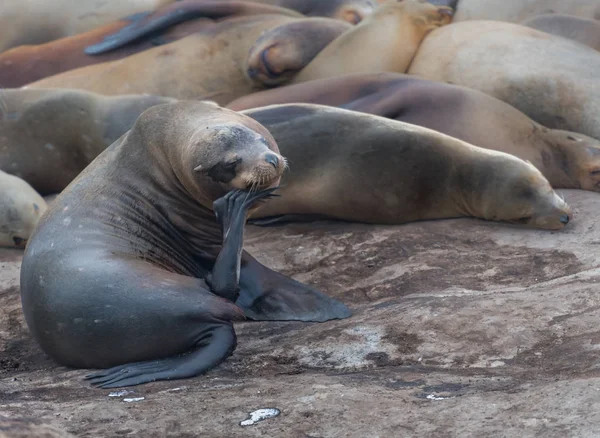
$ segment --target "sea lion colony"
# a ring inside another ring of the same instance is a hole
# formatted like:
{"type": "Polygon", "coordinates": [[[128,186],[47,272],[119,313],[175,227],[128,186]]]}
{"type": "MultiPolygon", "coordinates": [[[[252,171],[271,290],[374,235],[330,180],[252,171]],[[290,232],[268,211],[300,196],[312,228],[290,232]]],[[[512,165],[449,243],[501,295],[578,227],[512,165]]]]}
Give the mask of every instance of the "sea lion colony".
{"type": "Polygon", "coordinates": [[[562,230],[574,217],[555,187],[600,191],[600,98],[597,75],[600,8],[594,0],[529,2],[485,0],[422,1],[418,0],[214,0],[91,2],[63,0],[60,7],[47,2],[6,0],[0,8],[0,168],[0,245],[25,249],[21,274],[21,297],[28,328],[43,350],[61,365],[102,370],[88,376],[94,386],[113,387],[197,376],[216,366],[234,352],[236,340],[233,322],[246,319],[324,321],[352,316],[347,306],[304,284],[268,269],[243,250],[244,226],[248,218],[259,225],[325,219],[391,224],[466,216],[495,221],[497,225],[562,230]],[[48,206],[40,195],[60,194],[48,206]]]}

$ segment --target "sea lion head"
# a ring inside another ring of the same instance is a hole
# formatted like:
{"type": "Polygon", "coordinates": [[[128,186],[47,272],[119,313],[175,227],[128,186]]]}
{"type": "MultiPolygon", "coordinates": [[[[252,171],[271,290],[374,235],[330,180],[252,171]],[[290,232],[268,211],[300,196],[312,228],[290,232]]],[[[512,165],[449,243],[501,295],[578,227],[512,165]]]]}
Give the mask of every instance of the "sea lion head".
{"type": "MultiPolygon", "coordinates": [[[[420,28],[426,33],[436,28],[449,24],[453,20],[454,10],[451,6],[433,4],[425,0],[398,0],[401,4],[401,9],[415,23],[416,27],[420,28]]],[[[379,13],[385,13],[386,9],[395,10],[393,0],[380,7],[379,13]]]]}
{"type": "Polygon", "coordinates": [[[223,108],[212,102],[181,102],[153,107],[142,115],[148,122],[155,121],[153,128],[157,134],[155,143],[161,152],[156,155],[160,164],[162,157],[165,153],[170,165],[164,168],[173,173],[185,192],[205,206],[210,207],[214,201],[233,189],[250,190],[258,190],[277,186],[287,165],[285,158],[280,155],[276,142],[266,128],[247,116],[223,108]]]}
{"type": "Polygon", "coordinates": [[[259,37],[250,49],[247,61],[247,74],[251,81],[264,86],[275,86],[280,85],[290,80],[301,70],[312,61],[320,51],[332,41],[353,26],[341,21],[328,18],[310,18],[287,23],[266,31],[259,37]]]}
{"type": "Polygon", "coordinates": [[[533,228],[552,230],[559,230],[565,227],[572,218],[572,211],[563,198],[556,193],[541,172],[530,163],[511,156],[510,160],[506,160],[502,163],[495,163],[496,166],[502,166],[502,172],[498,172],[498,167],[489,169],[483,177],[487,180],[487,190],[482,191],[485,218],[533,228]]]}
{"type": "Polygon", "coordinates": [[[34,230],[40,218],[47,208],[47,204],[41,196],[27,183],[19,178],[0,171],[0,246],[4,247],[21,248],[25,248],[27,242],[34,230]]]}
{"type": "Polygon", "coordinates": [[[558,164],[572,179],[575,186],[579,185],[580,189],[600,192],[600,141],[582,134],[558,130],[551,130],[552,134],[552,142],[559,152],[557,156],[561,158],[558,164]]]}
{"type": "Polygon", "coordinates": [[[369,0],[340,0],[327,2],[325,1],[320,1],[321,6],[331,10],[318,14],[325,16],[344,21],[354,25],[359,23],[368,16],[371,15],[378,6],[376,2],[369,0]]]}

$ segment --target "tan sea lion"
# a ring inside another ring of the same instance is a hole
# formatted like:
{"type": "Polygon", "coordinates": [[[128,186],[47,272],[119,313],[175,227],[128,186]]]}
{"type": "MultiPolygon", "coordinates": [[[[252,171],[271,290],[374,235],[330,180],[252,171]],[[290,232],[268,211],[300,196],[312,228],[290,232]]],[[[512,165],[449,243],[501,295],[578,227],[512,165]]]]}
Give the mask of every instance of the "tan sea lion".
{"type": "Polygon", "coordinates": [[[322,104],[381,116],[433,129],[477,146],[508,153],[529,161],[540,170],[554,188],[578,188],[600,192],[600,141],[578,133],[548,129],[533,121],[517,109],[484,93],[469,88],[421,79],[413,76],[391,73],[354,74],[281,87],[252,94],[233,101],[227,107],[237,111],[277,104],[296,103],[307,103],[322,104]]]}
{"type": "Polygon", "coordinates": [[[176,0],[138,0],[116,1],[92,0],[3,0],[0,5],[0,52],[25,44],[39,44],[89,31],[116,21],[124,17],[137,13],[156,9],[176,0]]]}
{"type": "Polygon", "coordinates": [[[391,1],[380,6],[373,14],[349,31],[343,34],[326,47],[300,72],[292,79],[291,83],[298,83],[310,80],[336,76],[350,73],[389,72],[403,73],[407,70],[418,47],[429,32],[450,22],[452,18],[452,8],[445,6],[436,6],[415,0],[406,0],[398,3],[391,1]]]}
{"type": "Polygon", "coordinates": [[[525,20],[521,24],[550,34],[564,37],[576,41],[600,51],[600,22],[597,20],[578,17],[569,15],[557,14],[545,14],[525,20]]]}
{"type": "Polygon", "coordinates": [[[306,16],[323,17],[327,17],[342,20],[356,25],[368,16],[377,8],[377,4],[375,0],[244,0],[247,1],[272,5],[291,9],[299,12],[306,16]]]}
{"type": "Polygon", "coordinates": [[[573,15],[585,18],[594,19],[600,19],[600,3],[596,0],[458,0],[454,22],[470,20],[493,20],[518,23],[535,16],[552,13],[573,15]]]}
{"type": "Polygon", "coordinates": [[[29,84],[26,88],[78,88],[106,95],[133,94],[151,94],[183,99],[199,99],[208,97],[220,104],[225,104],[236,98],[264,88],[249,78],[247,65],[250,48],[264,32],[287,23],[305,23],[307,29],[300,33],[297,43],[301,50],[294,51],[300,55],[302,50],[313,50],[301,41],[309,40],[315,45],[323,45],[311,35],[320,26],[329,26],[329,22],[339,27],[337,20],[321,18],[300,19],[281,15],[261,15],[228,19],[205,32],[191,35],[178,41],[133,55],[124,59],[76,69],[29,84]]]}
{"type": "Polygon", "coordinates": [[[46,202],[28,183],[19,178],[0,171],[0,246],[9,247],[24,248],[31,234],[35,228],[41,216],[47,208],[46,202]]]}
{"type": "Polygon", "coordinates": [[[600,88],[598,84],[598,72],[600,68],[600,53],[576,42],[523,26],[495,21],[467,21],[446,26],[432,32],[422,44],[413,60],[408,73],[429,79],[451,83],[477,89],[513,105],[538,123],[550,128],[578,132],[600,140],[600,88]]]}
{"type": "Polygon", "coordinates": [[[107,97],[79,90],[10,89],[0,91],[0,170],[16,175],[31,184],[35,190],[44,195],[60,192],[99,154],[122,135],[129,130],[141,113],[148,108],[158,104],[173,101],[171,99],[154,96],[129,96],[107,97]]]}
{"type": "Polygon", "coordinates": [[[250,50],[247,62],[247,76],[260,87],[269,86],[275,86],[287,82],[306,66],[329,44],[338,37],[352,28],[350,24],[338,20],[322,19],[314,19],[309,22],[302,21],[287,23],[264,32],[257,40],[250,50]]]}
{"type": "Polygon", "coordinates": [[[131,130],[105,151],[58,196],[40,222],[27,247],[21,269],[21,298],[27,325],[42,349],[57,362],[75,368],[110,368],[87,377],[94,385],[106,388],[193,377],[203,373],[225,360],[237,346],[232,322],[244,319],[322,321],[351,316],[346,306],[305,285],[266,268],[243,251],[244,226],[250,207],[272,195],[286,164],[269,132],[250,118],[207,102],[181,102],[156,106],[142,113],[131,130]]]}
{"type": "Polygon", "coordinates": [[[295,17],[302,17],[298,12],[272,6],[232,0],[183,0],[163,7],[154,12],[141,13],[91,31],[39,45],[17,47],[0,54],[0,87],[18,87],[66,71],[85,66],[123,58],[150,48],[170,43],[196,32],[200,32],[215,26],[215,20],[222,20],[230,17],[273,13],[295,17]]]}
{"type": "Polygon", "coordinates": [[[376,116],[325,106],[304,104],[270,106],[242,112],[265,126],[273,136],[281,152],[289,161],[291,169],[282,176],[280,195],[251,214],[251,218],[270,218],[282,215],[298,215],[302,217],[321,217],[370,223],[397,224],[419,220],[468,216],[551,230],[562,229],[572,217],[569,207],[554,191],[549,183],[533,165],[509,154],[480,148],[433,130],[376,116]]]}

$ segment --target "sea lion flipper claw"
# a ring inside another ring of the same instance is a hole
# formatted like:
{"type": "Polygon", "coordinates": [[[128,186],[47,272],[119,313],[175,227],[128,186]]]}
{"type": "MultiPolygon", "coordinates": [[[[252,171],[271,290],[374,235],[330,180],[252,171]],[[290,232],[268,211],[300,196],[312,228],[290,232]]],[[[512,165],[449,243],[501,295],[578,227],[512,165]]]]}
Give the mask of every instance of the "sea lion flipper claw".
{"type": "Polygon", "coordinates": [[[247,253],[242,254],[242,264],[240,278],[240,293],[236,303],[243,310],[246,317],[253,320],[274,321],[283,321],[290,320],[322,322],[334,319],[344,319],[351,316],[351,311],[342,303],[308,286],[264,266],[247,253]]]}
{"type": "Polygon", "coordinates": [[[112,388],[132,386],[159,380],[170,380],[188,378],[202,374],[225,360],[234,350],[236,346],[236,336],[231,323],[212,327],[209,340],[202,339],[195,350],[190,353],[181,356],[158,360],[154,360],[127,364],[104,370],[85,376],[84,380],[88,380],[92,385],[101,388],[112,388]]]}

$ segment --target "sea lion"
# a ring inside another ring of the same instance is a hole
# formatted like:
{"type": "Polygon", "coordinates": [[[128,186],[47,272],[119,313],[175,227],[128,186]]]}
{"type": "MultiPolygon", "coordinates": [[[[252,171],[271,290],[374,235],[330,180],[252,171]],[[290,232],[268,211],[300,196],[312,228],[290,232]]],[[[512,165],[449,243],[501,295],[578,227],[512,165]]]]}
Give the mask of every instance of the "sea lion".
{"type": "MultiPolygon", "coordinates": [[[[301,41],[311,38],[311,33],[320,26],[327,26],[327,22],[336,22],[336,20],[321,18],[309,18],[301,19],[280,15],[260,15],[247,17],[232,18],[219,23],[213,28],[201,33],[194,34],[172,43],[142,52],[120,60],[84,67],[66,72],[29,84],[26,88],[72,88],[83,89],[106,95],[131,94],[152,94],[181,99],[195,99],[208,98],[222,105],[236,98],[264,88],[255,82],[251,81],[247,74],[247,60],[250,49],[264,32],[286,23],[305,23],[307,31],[302,33],[298,43],[302,48],[294,53],[312,49],[301,41]]],[[[318,40],[313,39],[313,44],[319,45],[318,40]]]]}
{"type": "Polygon", "coordinates": [[[372,13],[377,7],[375,0],[244,0],[259,3],[268,4],[291,9],[299,12],[306,16],[319,17],[327,17],[342,20],[353,24],[357,24],[372,13]]]}
{"type": "Polygon", "coordinates": [[[525,20],[521,24],[550,34],[564,37],[576,41],[600,51],[600,21],[568,15],[556,14],[545,14],[525,20]]]}
{"type": "Polygon", "coordinates": [[[23,46],[12,49],[0,54],[0,87],[18,87],[66,71],[81,67],[124,58],[147,49],[170,43],[189,35],[215,26],[217,20],[221,20],[235,16],[255,15],[268,13],[285,15],[295,17],[303,17],[299,13],[287,9],[241,1],[221,0],[184,0],[163,7],[154,12],[141,13],[91,31],[36,46],[23,46]]]}
{"type": "Polygon", "coordinates": [[[89,31],[116,21],[121,18],[145,11],[154,10],[176,0],[138,0],[116,1],[80,0],[3,0],[0,4],[0,52],[25,44],[39,44],[89,31]]]}
{"type": "Polygon", "coordinates": [[[35,228],[41,216],[47,208],[46,202],[28,183],[19,178],[0,171],[0,246],[9,247],[24,248],[32,232],[35,228]]]}
{"type": "Polygon", "coordinates": [[[105,388],[140,384],[157,380],[187,378],[203,373],[228,357],[237,344],[232,322],[242,318],[317,321],[349,317],[350,311],[341,303],[259,264],[242,250],[245,218],[253,202],[270,196],[286,165],[267,129],[249,118],[211,103],[181,102],[152,107],[140,116],[131,130],[105,151],[58,196],[40,222],[25,251],[21,272],[21,292],[24,315],[31,333],[50,357],[64,365],[81,368],[112,368],[89,376],[92,383],[105,388]]]}
{"type": "Polygon", "coordinates": [[[32,89],[11,89],[0,91],[0,169],[23,179],[42,195],[47,195],[60,192],[90,163],[104,150],[132,127],[135,121],[144,110],[161,103],[171,102],[174,100],[155,96],[129,96],[107,97],[79,90],[58,89],[54,90],[32,89]]]}
{"type": "Polygon", "coordinates": [[[596,19],[600,19],[600,3],[596,0],[480,0],[458,0],[454,22],[459,22],[469,20],[493,20],[518,23],[535,16],[551,13],[565,14],[578,16],[583,18],[596,19]]]}
{"type": "Polygon", "coordinates": [[[413,76],[391,73],[356,74],[307,82],[300,84],[281,87],[248,95],[230,103],[228,108],[238,111],[276,104],[297,103],[323,104],[381,116],[432,129],[480,147],[508,153],[529,161],[540,170],[554,188],[577,188],[596,191],[600,191],[600,141],[578,133],[548,129],[530,119],[524,114],[506,103],[473,89],[418,78],[413,76]]]}
{"type": "Polygon", "coordinates": [[[381,72],[385,71],[403,73],[407,70],[418,47],[429,32],[450,22],[452,18],[452,8],[445,6],[436,6],[416,0],[406,0],[398,3],[393,1],[382,5],[373,14],[349,31],[343,34],[326,47],[301,71],[290,82],[295,83],[352,73],[381,72]]]}
{"type": "Polygon", "coordinates": [[[562,229],[571,219],[571,209],[554,191],[549,183],[533,165],[509,154],[480,148],[441,133],[414,125],[358,112],[311,104],[289,104],[265,107],[242,112],[267,128],[290,163],[290,170],[282,177],[280,195],[251,214],[251,218],[270,218],[261,224],[287,220],[286,215],[292,215],[293,219],[329,218],[379,224],[398,224],[419,220],[468,216],[551,230],[562,229]]]}
{"type": "Polygon", "coordinates": [[[350,24],[341,21],[328,19],[314,19],[309,22],[302,21],[287,23],[264,32],[256,41],[250,50],[247,62],[247,73],[249,78],[260,87],[269,86],[276,86],[287,82],[306,66],[329,44],[338,37],[352,28],[350,24]]]}
{"type": "Polygon", "coordinates": [[[523,26],[495,21],[468,21],[454,24],[433,31],[422,44],[414,58],[408,73],[429,79],[461,85],[482,91],[512,105],[540,124],[550,128],[578,132],[600,140],[600,89],[597,85],[600,68],[600,55],[597,51],[573,41],[523,26]]]}

